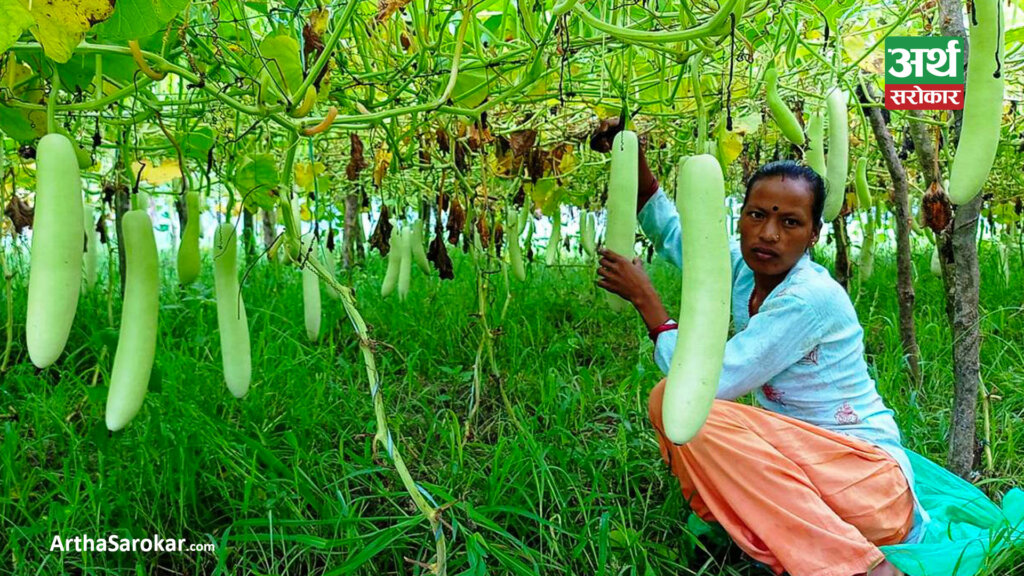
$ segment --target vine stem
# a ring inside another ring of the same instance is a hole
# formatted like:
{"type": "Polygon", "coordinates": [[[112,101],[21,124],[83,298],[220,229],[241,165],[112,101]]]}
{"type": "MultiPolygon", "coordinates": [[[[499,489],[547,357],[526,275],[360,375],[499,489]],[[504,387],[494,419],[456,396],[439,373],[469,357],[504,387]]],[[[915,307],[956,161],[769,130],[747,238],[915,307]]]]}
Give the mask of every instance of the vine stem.
{"type": "Polygon", "coordinates": [[[284,218],[286,242],[290,245],[286,248],[290,254],[299,254],[301,249],[301,224],[296,220],[292,208],[292,180],[294,161],[298,146],[298,136],[294,133],[288,133],[287,148],[284,165],[282,189],[285,193],[280,196],[278,202],[281,208],[284,218]]]}
{"type": "Polygon", "coordinates": [[[577,3],[573,9],[585,22],[594,28],[620,40],[631,43],[644,42],[667,43],[674,43],[701,38],[712,35],[725,21],[734,8],[737,0],[725,0],[715,14],[703,24],[682,30],[667,32],[662,32],[638,30],[609,24],[595,17],[582,5],[577,3]]]}
{"type": "Polygon", "coordinates": [[[903,24],[909,17],[912,13],[916,12],[921,3],[921,0],[914,2],[908,3],[904,11],[900,14],[895,23],[890,26],[886,27],[886,32],[879,37],[874,44],[867,48],[859,58],[841,71],[841,75],[845,75],[856,68],[859,64],[876,50],[878,46],[882,45],[886,38],[895,32],[897,28],[903,24]]]}
{"type": "Polygon", "coordinates": [[[57,95],[60,88],[60,82],[59,73],[55,65],[53,65],[53,73],[51,79],[51,83],[50,92],[48,96],[46,113],[47,129],[47,133],[51,134],[56,132],[56,121],[55,116],[57,95]]]}
{"type": "MultiPolygon", "coordinates": [[[[465,43],[465,38],[469,25],[475,18],[471,5],[466,9],[458,30],[454,54],[452,58],[451,68],[448,81],[443,91],[433,102],[404,108],[399,108],[368,114],[337,116],[331,121],[333,125],[342,122],[351,122],[368,124],[381,122],[385,119],[403,115],[449,108],[444,106],[454,89],[458,75],[462,53],[465,43]]],[[[315,124],[323,123],[323,119],[316,120],[315,124]]]]}
{"type": "Polygon", "coordinates": [[[301,101],[306,92],[318,76],[332,55],[336,46],[352,15],[355,11],[355,7],[359,4],[358,0],[349,0],[345,10],[336,24],[333,32],[320,55],[308,72],[304,80],[292,95],[292,101],[301,101]]]}
{"type": "Polygon", "coordinates": [[[994,469],[993,455],[991,445],[991,428],[990,405],[991,396],[987,387],[983,380],[979,377],[979,390],[981,395],[984,424],[984,451],[986,462],[986,470],[990,472],[994,469]]]}
{"type": "MultiPolygon", "coordinates": [[[[226,105],[248,115],[266,117],[288,131],[297,132],[299,128],[297,124],[275,111],[260,110],[258,106],[249,106],[226,94],[222,87],[210,82],[200,82],[200,78],[189,70],[172,64],[161,56],[145,51],[140,51],[141,57],[156,62],[156,68],[163,72],[172,73],[195,85],[226,105]]],[[[117,93],[96,101],[84,102],[67,109],[88,110],[98,109],[133,92],[145,82],[154,81],[146,76],[138,80],[137,85],[129,85],[117,93]]],[[[76,53],[93,53],[123,55],[131,56],[131,50],[127,47],[82,43],[76,49],[76,53]]],[[[8,50],[13,51],[23,51],[40,50],[42,46],[37,43],[17,43],[8,50]]],[[[363,128],[363,126],[349,126],[345,128],[363,128]]]]}
{"type": "Polygon", "coordinates": [[[13,340],[13,320],[14,316],[13,303],[13,291],[12,287],[13,279],[13,274],[8,265],[6,255],[6,251],[0,246],[0,265],[5,281],[5,292],[7,319],[5,327],[6,329],[6,341],[2,363],[0,363],[0,373],[6,372],[6,370],[12,348],[13,340]]]}
{"type": "MultiPolygon", "coordinates": [[[[13,343],[13,291],[12,287],[13,275],[8,266],[6,252],[0,241],[0,266],[5,282],[5,291],[7,318],[6,323],[6,342],[2,362],[0,362],[0,373],[5,373],[13,343]]],[[[8,203],[5,184],[6,177],[4,135],[0,131],[0,202],[5,207],[8,203]]],[[[5,219],[7,215],[2,215],[0,219],[5,219]]],[[[14,244],[12,235],[12,248],[14,244]]]]}
{"type": "MultiPolygon", "coordinates": [[[[479,320],[482,330],[474,362],[473,375],[472,403],[467,417],[463,440],[463,445],[468,442],[472,432],[472,425],[479,407],[482,395],[481,366],[484,351],[488,349],[491,336],[491,332],[488,326],[486,314],[487,310],[487,293],[486,280],[483,269],[477,264],[477,284],[478,312],[479,320]]],[[[487,254],[480,254],[478,258],[485,258],[487,254]]],[[[473,251],[477,250],[474,245],[473,251]]],[[[477,234],[475,228],[473,233],[477,234]]]]}
{"type": "Polygon", "coordinates": [[[406,489],[416,506],[429,523],[435,540],[437,559],[430,567],[432,573],[439,576],[446,576],[446,540],[441,519],[441,510],[427,501],[426,491],[416,483],[404,462],[398,447],[389,429],[380,380],[373,352],[375,343],[370,339],[367,327],[356,306],[356,301],[352,290],[335,279],[320,261],[310,257],[306,262],[323,282],[327,284],[339,294],[346,313],[357,335],[368,380],[376,421],[376,432],[374,438],[374,453],[378,446],[382,446],[394,465],[406,489]]]}

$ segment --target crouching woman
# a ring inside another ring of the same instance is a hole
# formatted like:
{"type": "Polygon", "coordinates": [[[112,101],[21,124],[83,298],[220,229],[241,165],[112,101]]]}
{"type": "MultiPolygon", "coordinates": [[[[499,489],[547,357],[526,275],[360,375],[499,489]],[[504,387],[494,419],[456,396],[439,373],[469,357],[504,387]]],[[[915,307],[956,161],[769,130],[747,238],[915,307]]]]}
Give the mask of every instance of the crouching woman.
{"type": "MultiPolygon", "coordinates": [[[[707,421],[695,438],[685,445],[675,445],[664,436],[662,420],[663,379],[650,394],[649,409],[661,451],[695,513],[707,521],[719,522],[741,549],[776,573],[797,576],[889,576],[901,574],[877,547],[920,540],[927,518],[913,491],[913,474],[895,421],[870,378],[864,356],[863,333],[849,296],[823,267],[811,261],[808,253],[819,237],[825,192],[823,180],[809,168],[785,160],[760,167],[748,181],[738,225],[739,241],[731,240],[733,336],[727,342],[716,398],[707,421]],[[733,401],[753,391],[759,408],[733,401]]],[[[655,363],[667,374],[676,341],[675,326],[639,262],[602,249],[598,285],[632,303],[642,317],[655,344],[655,363]]],[[[641,153],[638,207],[640,224],[660,255],[681,268],[681,230],[674,204],[658,186],[641,153]]],[[[607,150],[612,133],[607,123],[591,143],[596,150],[607,150]]]]}

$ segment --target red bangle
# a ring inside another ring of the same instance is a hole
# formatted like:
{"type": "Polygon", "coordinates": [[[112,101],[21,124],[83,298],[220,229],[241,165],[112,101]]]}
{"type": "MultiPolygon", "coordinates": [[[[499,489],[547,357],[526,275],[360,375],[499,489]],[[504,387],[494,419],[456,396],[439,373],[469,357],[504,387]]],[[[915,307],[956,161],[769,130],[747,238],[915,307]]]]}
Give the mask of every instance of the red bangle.
{"type": "Polygon", "coordinates": [[[660,325],[654,328],[649,331],[649,336],[652,341],[656,343],[658,337],[661,333],[672,330],[678,328],[678,324],[674,320],[670,319],[660,325]]]}

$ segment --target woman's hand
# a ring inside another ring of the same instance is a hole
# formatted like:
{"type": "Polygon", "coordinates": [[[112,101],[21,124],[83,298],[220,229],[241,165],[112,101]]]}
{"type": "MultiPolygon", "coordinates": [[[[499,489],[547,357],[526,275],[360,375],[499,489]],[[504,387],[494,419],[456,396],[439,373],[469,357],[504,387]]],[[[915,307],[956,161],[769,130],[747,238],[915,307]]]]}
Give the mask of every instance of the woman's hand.
{"type": "MultiPolygon", "coordinates": [[[[638,149],[638,172],[637,213],[639,213],[650,198],[657,192],[659,185],[657,180],[651,171],[647,163],[642,144],[638,149]]],[[[611,151],[615,136],[624,129],[618,117],[610,117],[602,120],[591,136],[589,144],[591,149],[600,153],[607,153],[611,151]]]]}
{"type": "Polygon", "coordinates": [[[597,283],[600,287],[621,297],[634,305],[643,318],[649,330],[659,326],[670,318],[642,265],[639,257],[632,261],[602,246],[597,249],[600,258],[597,273],[600,278],[597,283]]]}
{"type": "Polygon", "coordinates": [[[631,262],[621,255],[616,253],[602,246],[597,249],[600,258],[597,273],[601,278],[597,281],[597,285],[613,293],[634,304],[647,293],[653,289],[649,279],[641,264],[640,258],[636,258],[631,262]]]}
{"type": "Polygon", "coordinates": [[[603,153],[610,152],[614,138],[617,134],[623,130],[623,126],[619,123],[619,118],[614,116],[602,120],[591,136],[589,143],[591,149],[596,152],[603,153]]]}

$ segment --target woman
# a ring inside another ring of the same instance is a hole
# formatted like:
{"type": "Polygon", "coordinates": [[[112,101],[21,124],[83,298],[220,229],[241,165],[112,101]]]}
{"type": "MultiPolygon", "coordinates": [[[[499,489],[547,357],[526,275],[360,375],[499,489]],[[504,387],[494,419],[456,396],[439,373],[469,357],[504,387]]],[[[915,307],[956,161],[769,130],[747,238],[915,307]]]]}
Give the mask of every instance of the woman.
{"type": "MultiPolygon", "coordinates": [[[[825,193],[822,179],[810,169],[789,161],[763,165],[748,181],[739,224],[739,242],[731,242],[734,336],[728,341],[715,402],[705,425],[691,442],[677,447],[664,436],[661,416],[664,379],[650,393],[650,417],[658,435],[662,455],[676,475],[693,511],[705,520],[719,522],[745,552],[774,571],[795,576],[890,576],[902,573],[887,561],[877,546],[919,541],[927,518],[914,493],[912,470],[891,411],[886,408],[869,376],[864,358],[863,333],[848,295],[807,253],[819,238],[825,193]],[[761,409],[732,401],[753,391],[761,409]]],[[[675,326],[639,262],[602,249],[598,285],[634,304],[655,343],[655,362],[666,374],[676,341],[675,326]]],[[[661,255],[681,267],[679,215],[649,170],[641,150],[638,214],[642,228],[661,255]]],[[[606,120],[590,144],[598,151],[608,151],[618,122],[606,120]]]]}

